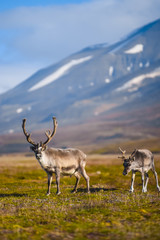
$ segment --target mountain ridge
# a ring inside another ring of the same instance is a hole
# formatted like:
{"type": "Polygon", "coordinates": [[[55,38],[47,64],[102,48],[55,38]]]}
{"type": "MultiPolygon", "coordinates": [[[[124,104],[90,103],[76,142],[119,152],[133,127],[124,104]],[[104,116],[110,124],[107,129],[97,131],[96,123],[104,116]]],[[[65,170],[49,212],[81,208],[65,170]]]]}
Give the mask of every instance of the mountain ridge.
{"type": "MultiPolygon", "coordinates": [[[[111,45],[105,43],[87,47],[55,64],[49,66],[38,71],[26,80],[14,88],[7,92],[0,95],[0,108],[1,112],[0,121],[0,133],[3,134],[20,132],[22,118],[28,118],[30,123],[30,130],[41,129],[46,129],[51,120],[51,116],[56,116],[61,127],[73,125],[78,126],[86,122],[93,124],[103,122],[109,125],[108,121],[116,121],[117,126],[123,121],[127,120],[133,128],[138,124],[140,130],[142,126],[153,128],[155,124],[159,130],[160,118],[157,113],[160,104],[158,103],[160,99],[158,92],[160,84],[160,47],[158,43],[160,35],[160,21],[159,19],[136,30],[130,34],[124,39],[111,45]],[[45,84],[40,88],[35,88],[40,82],[45,80],[46,78],[50,80],[49,84],[45,84]],[[144,117],[139,113],[144,110],[144,117]],[[152,78],[153,72],[156,72],[156,76],[152,78]],[[56,80],[50,81],[58,75],[56,80]],[[147,118],[147,112],[151,113],[147,118]]],[[[115,130],[112,136],[118,136],[115,130]]]]}

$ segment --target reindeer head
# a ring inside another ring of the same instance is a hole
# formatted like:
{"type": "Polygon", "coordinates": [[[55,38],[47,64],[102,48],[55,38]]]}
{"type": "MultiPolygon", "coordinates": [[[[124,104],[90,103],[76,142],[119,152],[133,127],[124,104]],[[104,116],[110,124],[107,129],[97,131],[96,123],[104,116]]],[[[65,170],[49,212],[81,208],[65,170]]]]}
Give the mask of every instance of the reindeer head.
{"type": "Polygon", "coordinates": [[[122,156],[117,158],[122,158],[123,162],[124,169],[123,171],[123,175],[126,175],[131,171],[132,167],[132,163],[135,159],[135,155],[137,151],[136,148],[134,151],[127,159],[125,155],[126,151],[124,151],[119,147],[120,152],[121,150],[122,156]]]}
{"type": "Polygon", "coordinates": [[[53,120],[54,128],[52,132],[52,134],[50,130],[49,130],[45,132],[46,136],[47,136],[47,140],[44,142],[41,141],[38,143],[33,142],[32,138],[31,140],[31,134],[28,134],[26,131],[25,127],[26,121],[26,119],[23,119],[22,124],[22,126],[23,132],[28,142],[31,144],[30,149],[34,152],[37,159],[40,159],[42,155],[42,153],[46,148],[46,146],[51,140],[55,134],[56,133],[56,129],[58,125],[55,117],[53,117],[53,120]]]}

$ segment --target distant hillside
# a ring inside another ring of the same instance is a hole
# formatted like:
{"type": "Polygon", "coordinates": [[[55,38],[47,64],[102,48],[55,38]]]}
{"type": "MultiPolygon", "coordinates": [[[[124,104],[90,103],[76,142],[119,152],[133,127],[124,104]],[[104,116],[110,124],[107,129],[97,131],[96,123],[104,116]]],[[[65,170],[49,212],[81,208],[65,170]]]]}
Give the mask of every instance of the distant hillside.
{"type": "MultiPolygon", "coordinates": [[[[13,89],[5,93],[0,95],[0,133],[4,134],[21,132],[21,122],[23,117],[28,119],[27,125],[30,131],[44,129],[53,127],[51,117],[56,116],[59,124],[59,128],[74,126],[80,127],[87,123],[88,128],[94,126],[93,131],[97,132],[97,138],[107,138],[107,134],[96,129],[96,126],[111,126],[110,123],[114,123],[113,136],[110,137],[117,139],[122,137],[116,129],[122,128],[124,122],[131,130],[131,127],[137,136],[148,134],[152,136],[159,133],[160,121],[160,96],[159,92],[160,86],[160,46],[159,42],[160,36],[160,19],[138,29],[129,35],[123,40],[113,45],[101,44],[88,47],[47,68],[42,69],[13,89]],[[134,129],[138,129],[137,134],[134,129]]],[[[128,139],[132,137],[130,132],[128,139]]]]}

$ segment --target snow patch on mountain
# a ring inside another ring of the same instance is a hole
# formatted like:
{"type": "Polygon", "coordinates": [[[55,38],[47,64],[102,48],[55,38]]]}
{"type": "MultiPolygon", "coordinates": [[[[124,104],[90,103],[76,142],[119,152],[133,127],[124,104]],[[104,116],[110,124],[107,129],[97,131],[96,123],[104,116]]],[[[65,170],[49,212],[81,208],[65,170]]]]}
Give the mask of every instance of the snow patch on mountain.
{"type": "Polygon", "coordinates": [[[150,66],[150,62],[148,60],[145,65],[145,67],[149,67],[150,66]]]}
{"type": "Polygon", "coordinates": [[[114,69],[113,66],[110,66],[109,69],[109,76],[112,76],[113,74],[114,69]]]}
{"type": "Polygon", "coordinates": [[[23,112],[23,108],[18,108],[16,111],[18,114],[22,112],[23,112]]]}
{"type": "Polygon", "coordinates": [[[110,83],[110,79],[108,78],[106,78],[105,81],[105,83],[110,83]]]}
{"type": "Polygon", "coordinates": [[[141,61],[139,64],[140,69],[141,68],[143,67],[143,63],[141,61]]]}
{"type": "Polygon", "coordinates": [[[127,71],[131,71],[131,70],[133,66],[132,62],[127,68],[127,71]]]}
{"type": "Polygon", "coordinates": [[[144,80],[148,78],[154,78],[160,76],[160,68],[155,69],[153,72],[152,72],[145,74],[143,74],[132,79],[123,85],[123,86],[116,89],[117,92],[125,90],[129,90],[127,91],[130,92],[137,91],[138,89],[141,85],[144,80]]]}
{"type": "Polygon", "coordinates": [[[9,129],[8,133],[10,134],[14,133],[14,130],[13,129],[9,129]]]}
{"type": "Polygon", "coordinates": [[[28,90],[29,92],[34,91],[47,85],[61,77],[67,73],[68,71],[69,70],[74,66],[90,60],[92,57],[93,56],[89,56],[82,58],[78,59],[74,59],[69,62],[61,67],[53,73],[45,78],[41,81],[33,86],[28,90]]]}
{"type": "Polygon", "coordinates": [[[94,82],[92,82],[91,81],[90,86],[94,86],[94,82]]]}
{"type": "Polygon", "coordinates": [[[134,54],[138,53],[143,52],[143,46],[144,48],[143,44],[138,44],[136,45],[130,49],[125,51],[126,54],[134,54]]]}

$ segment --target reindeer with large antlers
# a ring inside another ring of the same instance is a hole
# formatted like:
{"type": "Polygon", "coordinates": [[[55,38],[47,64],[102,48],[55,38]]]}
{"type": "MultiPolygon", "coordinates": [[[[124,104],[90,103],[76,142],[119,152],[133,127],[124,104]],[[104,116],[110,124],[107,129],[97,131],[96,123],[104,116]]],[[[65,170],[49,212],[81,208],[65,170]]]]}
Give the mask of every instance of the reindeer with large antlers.
{"type": "Polygon", "coordinates": [[[26,119],[23,119],[22,128],[27,140],[32,146],[30,147],[31,149],[35,154],[36,159],[37,159],[41,166],[46,172],[48,176],[48,188],[47,195],[51,194],[50,193],[51,184],[52,180],[52,175],[54,172],[56,176],[57,192],[58,196],[61,192],[60,191],[60,175],[67,175],[72,176],[73,174],[76,178],[76,183],[74,188],[72,192],[76,192],[77,191],[77,187],[80,179],[80,175],[81,175],[85,178],[87,185],[87,191],[89,194],[89,178],[85,171],[86,159],[86,155],[81,151],[77,149],[73,149],[69,148],[67,149],[47,148],[47,144],[51,141],[56,132],[57,126],[57,122],[55,117],[53,117],[54,129],[52,134],[50,130],[45,132],[47,139],[45,142],[36,143],[32,141],[31,136],[31,134],[28,134],[25,129],[26,119]]]}
{"type": "Polygon", "coordinates": [[[120,152],[121,150],[122,156],[118,158],[122,158],[124,168],[123,175],[127,175],[132,169],[132,176],[130,192],[133,192],[134,190],[134,186],[135,174],[137,171],[141,172],[142,178],[142,192],[147,192],[147,186],[149,178],[148,173],[149,169],[150,171],[151,169],[154,174],[158,191],[160,191],[160,188],[158,184],[158,178],[156,170],[155,172],[154,159],[153,155],[149,150],[145,149],[135,149],[129,157],[127,159],[125,156],[126,151],[124,151],[120,148],[119,147],[120,152]],[[145,182],[144,179],[144,175],[145,177],[145,182]]]}

